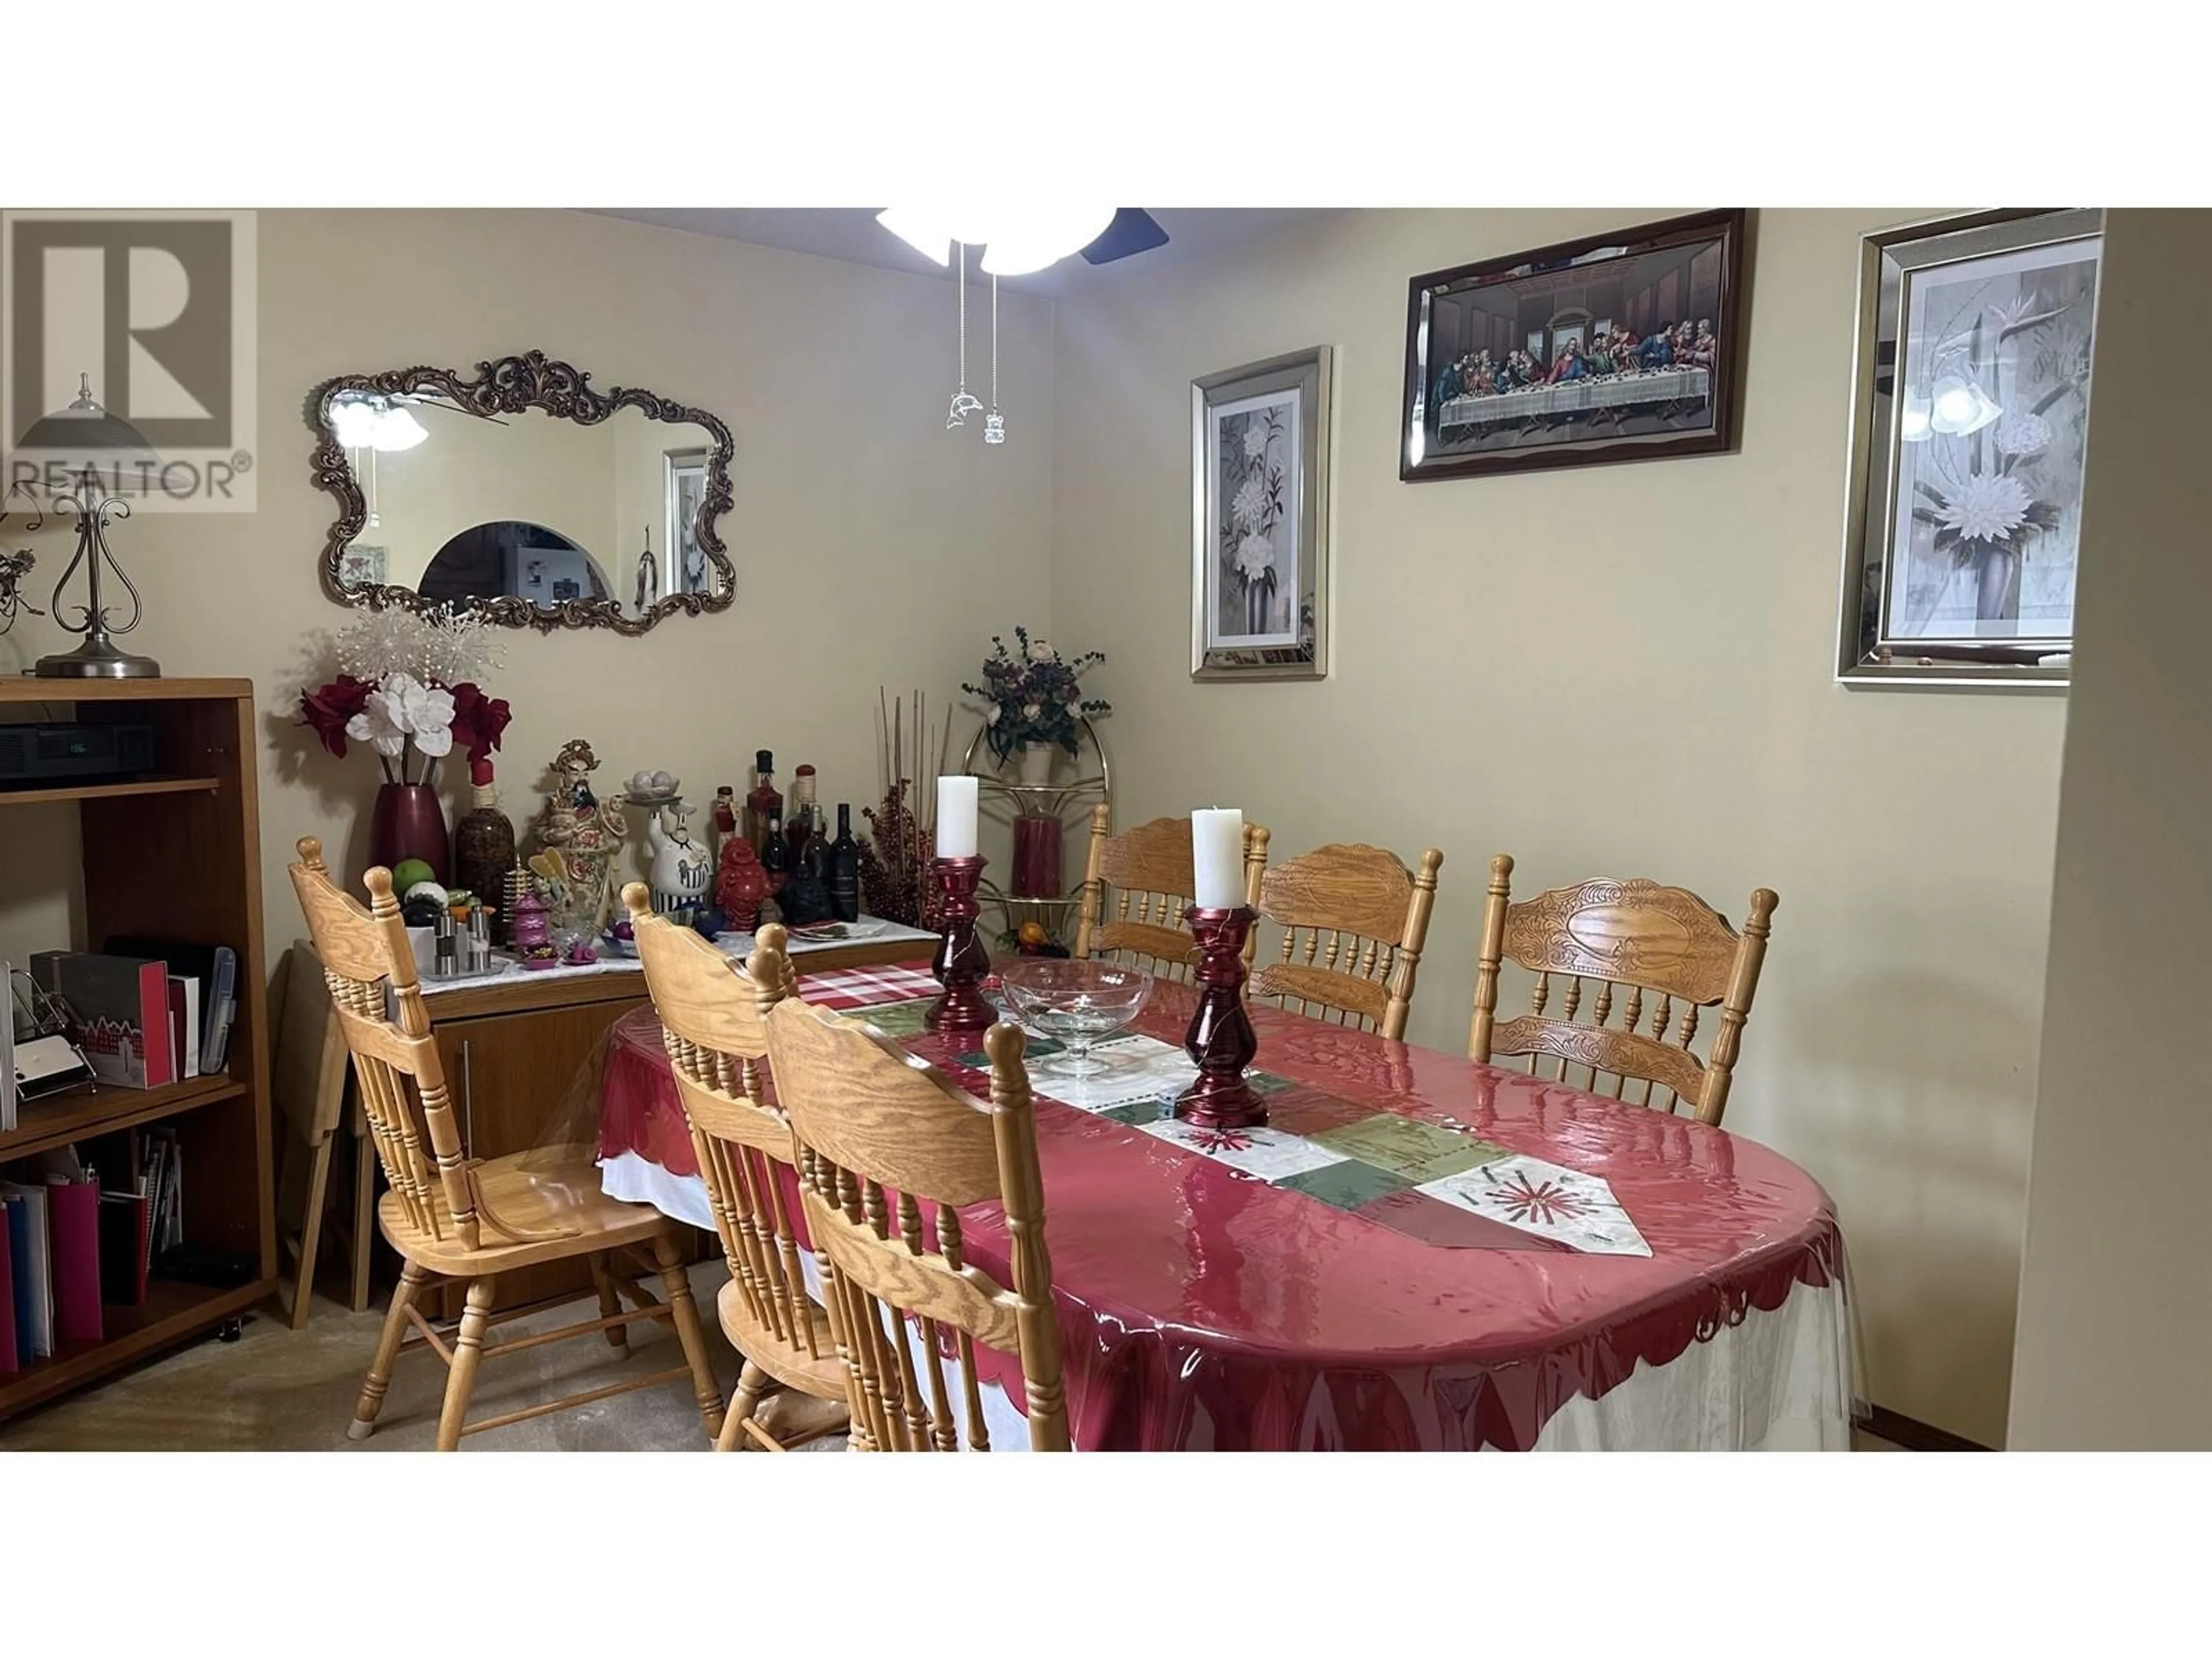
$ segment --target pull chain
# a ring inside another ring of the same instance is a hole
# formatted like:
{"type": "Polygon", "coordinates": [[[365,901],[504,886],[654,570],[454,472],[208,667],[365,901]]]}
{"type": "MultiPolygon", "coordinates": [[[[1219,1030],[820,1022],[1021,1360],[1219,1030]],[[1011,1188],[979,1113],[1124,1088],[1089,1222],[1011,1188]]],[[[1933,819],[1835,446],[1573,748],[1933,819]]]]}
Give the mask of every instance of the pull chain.
{"type": "Polygon", "coordinates": [[[965,244],[956,242],[958,334],[958,386],[950,404],[946,425],[948,429],[963,427],[968,415],[982,408],[980,401],[968,392],[965,382],[965,244]]]}
{"type": "Polygon", "coordinates": [[[999,280],[995,272],[992,277],[992,404],[985,423],[984,442],[988,445],[1002,445],[1006,439],[1005,424],[998,408],[999,392],[999,280]]]}

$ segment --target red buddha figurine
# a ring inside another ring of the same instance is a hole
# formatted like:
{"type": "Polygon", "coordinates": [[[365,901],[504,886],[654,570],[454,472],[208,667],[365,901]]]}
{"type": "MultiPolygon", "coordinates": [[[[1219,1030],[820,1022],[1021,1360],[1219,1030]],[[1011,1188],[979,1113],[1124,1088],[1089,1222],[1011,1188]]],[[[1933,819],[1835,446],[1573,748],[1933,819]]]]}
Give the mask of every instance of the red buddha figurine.
{"type": "Polygon", "coordinates": [[[740,836],[726,838],[720,854],[714,902],[732,931],[749,933],[757,928],[761,905],[769,894],[769,879],[751,842],[740,836]]]}

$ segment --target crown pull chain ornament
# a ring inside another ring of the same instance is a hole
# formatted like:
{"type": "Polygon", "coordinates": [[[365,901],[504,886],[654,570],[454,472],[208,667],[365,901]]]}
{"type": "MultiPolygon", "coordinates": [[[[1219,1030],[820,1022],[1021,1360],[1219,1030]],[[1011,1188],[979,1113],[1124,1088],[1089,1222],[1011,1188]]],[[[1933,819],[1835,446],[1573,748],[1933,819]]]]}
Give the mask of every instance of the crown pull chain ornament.
{"type": "Polygon", "coordinates": [[[992,280],[992,404],[985,424],[984,441],[987,445],[1001,445],[1006,440],[1005,423],[998,408],[999,391],[999,278],[994,272],[992,280]]]}
{"type": "Polygon", "coordinates": [[[957,256],[958,386],[950,403],[946,425],[948,430],[963,427],[968,415],[981,410],[981,401],[968,392],[965,384],[965,243],[955,243],[957,256]]]}

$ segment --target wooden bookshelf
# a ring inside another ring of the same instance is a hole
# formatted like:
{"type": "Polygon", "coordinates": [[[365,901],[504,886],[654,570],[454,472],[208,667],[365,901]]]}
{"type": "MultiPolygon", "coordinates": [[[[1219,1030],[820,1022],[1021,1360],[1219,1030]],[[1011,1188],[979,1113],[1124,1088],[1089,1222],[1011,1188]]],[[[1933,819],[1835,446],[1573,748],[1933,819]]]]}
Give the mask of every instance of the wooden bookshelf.
{"type": "MultiPolygon", "coordinates": [[[[228,945],[237,953],[237,1003],[226,1073],[145,1091],[107,1085],[21,1105],[18,1127],[0,1136],[0,1164],[141,1124],[173,1126],[185,1157],[184,1225],[186,1243],[251,1257],[256,1275],[246,1284],[216,1287],[155,1279],[143,1305],[103,1307],[103,1341],[58,1345],[53,1355],[0,1376],[0,1419],[211,1331],[272,1294],[277,1282],[252,688],[250,680],[204,678],[83,682],[0,676],[0,718],[46,704],[42,719],[143,722],[154,727],[161,774],[129,781],[0,792],[0,807],[44,804],[76,812],[82,866],[82,936],[67,943],[95,951],[112,935],[129,933],[228,945]]],[[[10,837],[51,833],[40,814],[0,811],[0,858],[9,857],[10,837]]],[[[7,940],[0,952],[19,960],[58,940],[7,940]]]]}

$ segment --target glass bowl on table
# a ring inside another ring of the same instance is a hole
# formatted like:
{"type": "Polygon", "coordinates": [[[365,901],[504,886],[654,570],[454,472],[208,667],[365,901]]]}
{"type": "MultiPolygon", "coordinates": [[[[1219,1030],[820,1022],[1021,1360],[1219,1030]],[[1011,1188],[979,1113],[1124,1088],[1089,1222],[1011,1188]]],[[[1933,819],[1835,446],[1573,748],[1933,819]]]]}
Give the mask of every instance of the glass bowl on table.
{"type": "Polygon", "coordinates": [[[1036,957],[1001,961],[997,970],[1007,1012],[1025,1029],[1063,1045],[1065,1054],[1049,1058],[1042,1068],[1073,1079],[1096,1076],[1107,1068],[1090,1053],[1094,1045],[1117,1035],[1136,1018],[1150,995],[1152,981],[1149,975],[1103,960],[1036,957]]]}

